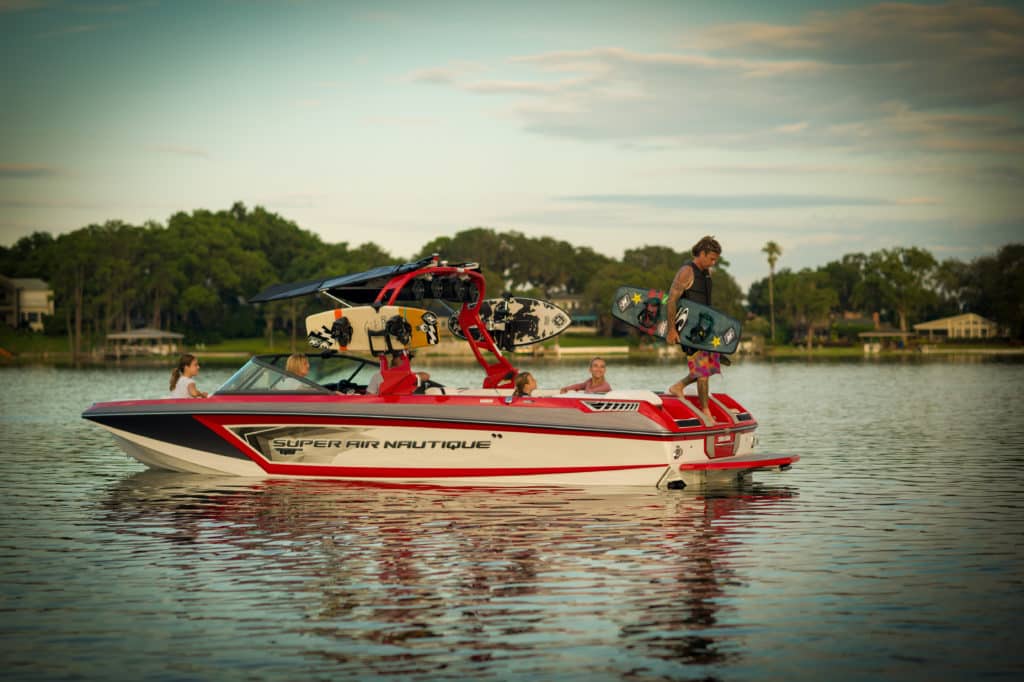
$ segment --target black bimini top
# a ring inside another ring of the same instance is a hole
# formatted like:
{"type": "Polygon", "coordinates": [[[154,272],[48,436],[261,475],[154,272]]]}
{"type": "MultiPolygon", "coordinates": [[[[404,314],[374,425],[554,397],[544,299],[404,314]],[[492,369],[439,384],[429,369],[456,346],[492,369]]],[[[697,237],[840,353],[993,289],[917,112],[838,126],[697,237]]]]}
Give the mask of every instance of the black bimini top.
{"type": "Polygon", "coordinates": [[[326,292],[339,298],[355,302],[368,302],[373,301],[380,289],[394,277],[429,266],[433,261],[434,257],[427,257],[417,261],[396,265],[382,266],[363,272],[321,279],[303,281],[270,286],[249,300],[254,303],[266,302],[293,298],[321,292],[326,292]]]}

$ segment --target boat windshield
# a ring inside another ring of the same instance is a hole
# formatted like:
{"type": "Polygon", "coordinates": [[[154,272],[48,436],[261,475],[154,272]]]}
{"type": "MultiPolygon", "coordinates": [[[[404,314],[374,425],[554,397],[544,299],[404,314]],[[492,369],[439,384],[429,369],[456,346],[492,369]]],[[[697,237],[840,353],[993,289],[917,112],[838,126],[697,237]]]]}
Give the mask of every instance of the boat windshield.
{"type": "Polygon", "coordinates": [[[379,367],[376,363],[355,357],[339,355],[323,356],[316,354],[307,355],[310,366],[309,372],[303,377],[287,372],[285,368],[289,355],[259,355],[252,358],[214,392],[218,395],[231,394],[301,393],[322,394],[337,391],[343,393],[365,393],[366,384],[379,367]]]}

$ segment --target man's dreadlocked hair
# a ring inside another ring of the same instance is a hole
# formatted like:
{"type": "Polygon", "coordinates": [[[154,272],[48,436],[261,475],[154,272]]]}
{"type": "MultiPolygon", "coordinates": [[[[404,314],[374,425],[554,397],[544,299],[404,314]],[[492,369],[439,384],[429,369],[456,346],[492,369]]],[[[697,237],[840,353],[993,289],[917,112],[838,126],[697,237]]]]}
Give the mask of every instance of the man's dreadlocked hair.
{"type": "Polygon", "coordinates": [[[709,251],[720,255],[722,251],[720,244],[714,237],[709,235],[702,238],[692,247],[691,251],[693,256],[698,256],[705,251],[709,251]]]}

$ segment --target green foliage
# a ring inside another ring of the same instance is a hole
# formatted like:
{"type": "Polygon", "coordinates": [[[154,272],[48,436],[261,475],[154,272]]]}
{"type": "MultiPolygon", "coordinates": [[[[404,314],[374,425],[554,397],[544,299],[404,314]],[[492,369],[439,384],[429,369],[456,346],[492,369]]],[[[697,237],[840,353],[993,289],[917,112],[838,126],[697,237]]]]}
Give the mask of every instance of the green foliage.
{"type": "Polygon", "coordinates": [[[876,304],[876,309],[893,311],[901,330],[906,332],[909,328],[909,320],[925,307],[937,300],[934,275],[937,267],[935,259],[928,251],[914,247],[878,251],[869,255],[864,265],[863,277],[853,290],[853,298],[876,304]]]}
{"type": "Polygon", "coordinates": [[[532,238],[515,231],[499,233],[492,229],[479,227],[459,232],[450,237],[441,237],[428,242],[420,251],[417,257],[424,257],[436,253],[449,262],[472,261],[478,263],[485,277],[488,296],[496,296],[507,291],[519,294],[532,293],[543,296],[551,296],[559,293],[580,294],[597,271],[612,260],[584,247],[576,247],[569,243],[548,237],[532,238]]]}
{"type": "Polygon", "coordinates": [[[815,328],[827,326],[829,313],[838,301],[837,293],[829,287],[827,277],[824,272],[805,269],[796,274],[786,270],[775,275],[776,304],[790,322],[806,331],[806,340],[808,345],[812,344],[815,328]]]}
{"type": "Polygon", "coordinates": [[[1024,339],[1024,244],[1011,244],[1001,247],[995,256],[977,258],[966,271],[960,273],[962,278],[957,288],[961,293],[964,309],[992,319],[1008,328],[1012,337],[1019,340],[1024,339]]]}
{"type": "MultiPolygon", "coordinates": [[[[101,342],[106,333],[145,325],[185,332],[189,340],[212,342],[219,338],[264,336],[269,345],[303,340],[302,319],[325,305],[313,297],[253,306],[245,300],[269,284],[329,277],[401,262],[370,241],[352,248],[347,242],[326,245],[318,236],[261,207],[250,209],[238,202],[227,210],[172,214],[166,225],[152,222],[138,227],[114,220],[58,236],[37,232],[0,249],[0,272],[11,277],[43,277],[55,290],[55,315],[45,321],[47,333],[68,335],[61,343],[75,349],[101,342]]],[[[971,311],[995,320],[1018,339],[1024,339],[1024,244],[1011,244],[970,263],[948,260],[938,263],[928,251],[912,247],[851,254],[813,270],[774,272],[782,248],[770,240],[762,250],[767,255],[768,276],[751,284],[745,298],[723,259],[714,270],[713,305],[736,318],[771,317],[770,284],[774,287],[777,341],[831,327],[834,337],[857,333],[836,321],[843,311],[879,312],[883,319],[906,328],[923,319],[971,311]]],[[[613,331],[609,305],[616,287],[626,284],[665,290],[690,253],[651,244],[626,251],[620,261],[551,237],[530,237],[520,232],[476,227],[430,241],[419,251],[419,257],[436,253],[449,262],[478,261],[490,298],[508,292],[546,297],[577,293],[599,317],[599,330],[606,335],[613,331]]]]}
{"type": "MultiPolygon", "coordinates": [[[[672,270],[673,277],[680,267],[691,260],[693,256],[686,252],[677,252],[670,248],[662,246],[644,246],[637,249],[632,249],[625,251],[622,264],[646,270],[651,270],[660,268],[672,270]]],[[[668,283],[659,286],[667,289],[668,283]]]]}
{"type": "Polygon", "coordinates": [[[867,256],[859,253],[845,255],[838,261],[832,261],[820,269],[824,271],[828,278],[829,286],[837,293],[839,310],[852,310],[857,308],[859,304],[856,300],[855,291],[858,284],[863,278],[867,260],[867,256]]]}
{"type": "Polygon", "coordinates": [[[872,331],[874,325],[869,322],[848,321],[841,320],[834,322],[829,333],[833,340],[841,340],[850,343],[859,341],[859,334],[862,332],[872,331]]]}
{"type": "MultiPolygon", "coordinates": [[[[916,247],[882,250],[869,254],[851,253],[816,270],[824,277],[823,286],[836,294],[829,313],[834,320],[845,311],[861,311],[867,318],[877,311],[883,321],[907,330],[915,323],[965,312],[975,312],[996,322],[1009,331],[1012,338],[1024,340],[1024,244],[1007,244],[993,256],[982,257],[966,263],[950,259],[939,264],[928,251],[916,247]]],[[[753,314],[766,315],[768,308],[767,297],[768,277],[752,283],[747,296],[749,309],[753,314]]],[[[783,316],[781,323],[794,324],[804,330],[805,325],[792,307],[782,310],[778,302],[780,281],[795,275],[784,269],[775,275],[777,307],[783,316]]],[[[833,334],[848,338],[866,329],[834,322],[833,334]]]]}

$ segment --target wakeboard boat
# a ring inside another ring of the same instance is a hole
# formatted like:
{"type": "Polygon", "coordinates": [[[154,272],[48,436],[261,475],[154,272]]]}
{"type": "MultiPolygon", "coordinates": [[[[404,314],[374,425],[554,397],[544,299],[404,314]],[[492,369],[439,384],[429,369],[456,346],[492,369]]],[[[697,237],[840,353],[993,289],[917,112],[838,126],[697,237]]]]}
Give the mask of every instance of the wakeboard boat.
{"type": "Polygon", "coordinates": [[[337,319],[360,319],[345,313],[363,303],[390,312],[398,302],[439,301],[458,304],[457,324],[485,374],[481,387],[453,387],[418,379],[409,362],[410,325],[383,318],[378,328],[362,330],[335,324],[309,333],[315,347],[357,345],[364,332],[370,339],[372,359],[331,349],[307,354],[311,370],[303,377],[286,371],[287,355],[255,355],[208,398],[97,402],[82,415],[106,428],[126,453],[151,468],[214,475],[320,478],[410,484],[514,486],[605,485],[679,488],[697,484],[747,480],[754,471],[786,471],[800,457],[755,453],[757,422],[747,409],[725,393],[710,396],[710,418],[699,409],[695,396],[678,397],[646,390],[623,390],[600,394],[538,390],[527,396],[514,395],[513,382],[518,372],[494,338],[503,336],[501,320],[479,318],[486,285],[477,265],[470,263],[449,265],[436,257],[336,278],[271,287],[251,300],[263,302],[319,293],[338,302],[337,319]],[[374,374],[379,373],[380,392],[367,391],[374,374]]]}

